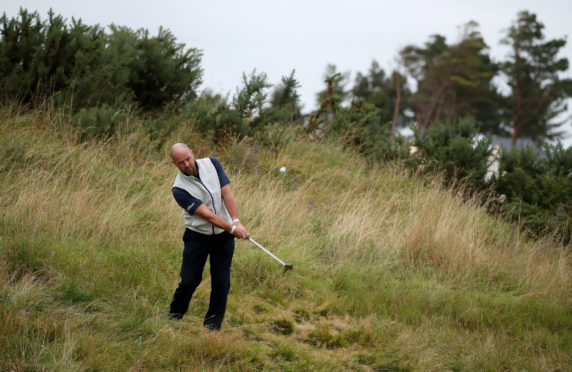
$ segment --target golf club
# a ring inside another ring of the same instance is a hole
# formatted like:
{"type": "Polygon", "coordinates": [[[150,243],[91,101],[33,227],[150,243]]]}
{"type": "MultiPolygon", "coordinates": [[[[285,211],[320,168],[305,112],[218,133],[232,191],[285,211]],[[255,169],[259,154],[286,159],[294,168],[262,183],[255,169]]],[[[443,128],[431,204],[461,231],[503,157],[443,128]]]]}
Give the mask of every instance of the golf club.
{"type": "Polygon", "coordinates": [[[269,255],[277,261],[284,267],[284,271],[287,271],[292,269],[293,268],[292,264],[289,264],[285,263],[269,251],[250,237],[246,238],[253,243],[269,255]]]}

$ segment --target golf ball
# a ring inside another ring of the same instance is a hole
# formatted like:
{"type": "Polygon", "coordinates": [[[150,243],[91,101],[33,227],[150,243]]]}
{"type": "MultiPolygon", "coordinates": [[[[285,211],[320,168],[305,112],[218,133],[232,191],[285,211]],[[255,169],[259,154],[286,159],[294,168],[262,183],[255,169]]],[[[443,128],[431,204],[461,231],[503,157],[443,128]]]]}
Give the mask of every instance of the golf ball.
{"type": "Polygon", "coordinates": [[[279,171],[282,173],[285,173],[286,171],[286,167],[282,166],[284,167],[281,167],[279,171]]]}

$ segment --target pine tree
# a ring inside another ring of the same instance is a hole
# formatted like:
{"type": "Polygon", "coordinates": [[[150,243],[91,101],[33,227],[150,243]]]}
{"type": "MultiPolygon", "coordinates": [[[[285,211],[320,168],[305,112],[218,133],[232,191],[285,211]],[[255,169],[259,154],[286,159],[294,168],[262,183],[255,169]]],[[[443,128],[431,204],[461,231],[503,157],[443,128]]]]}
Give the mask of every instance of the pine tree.
{"type": "Polygon", "coordinates": [[[366,102],[373,104],[376,108],[380,109],[380,115],[379,119],[382,124],[392,123],[392,133],[394,133],[397,126],[404,126],[411,120],[404,114],[409,107],[410,92],[407,86],[406,77],[395,71],[388,77],[384,70],[380,67],[378,62],[373,60],[367,75],[358,72],[353,87],[351,91],[354,98],[362,99],[366,102]]]}
{"type": "Polygon", "coordinates": [[[144,29],[133,31],[127,28],[111,25],[111,34],[107,35],[99,25],[89,26],[73,18],[70,24],[63,18],[50,10],[46,21],[42,21],[37,12],[31,13],[21,8],[18,17],[9,19],[4,13],[0,20],[0,98],[4,102],[16,101],[25,104],[41,103],[47,97],[53,98],[55,103],[68,105],[75,113],[83,108],[112,105],[136,104],[147,110],[155,109],[166,103],[182,103],[194,98],[201,82],[202,72],[200,66],[201,52],[195,48],[186,49],[183,44],[178,43],[170,31],[160,28],[157,36],[150,36],[148,31],[144,29]]]}
{"type": "Polygon", "coordinates": [[[457,44],[448,44],[445,37],[440,35],[433,35],[423,48],[411,45],[402,49],[400,53],[402,62],[407,71],[417,81],[417,92],[413,93],[412,102],[417,120],[417,124],[421,132],[425,131],[431,125],[440,123],[449,124],[454,123],[463,118],[470,117],[474,118],[477,126],[491,132],[496,131],[502,121],[497,118],[501,108],[500,97],[491,81],[499,68],[488,56],[487,47],[480,33],[476,22],[469,22],[463,27],[460,40],[457,44]]]}
{"type": "Polygon", "coordinates": [[[156,36],[150,36],[148,30],[142,28],[136,32],[137,38],[136,48],[138,53],[137,57],[130,65],[131,72],[128,85],[135,95],[136,101],[143,107],[149,109],[155,109],[166,103],[176,103],[195,98],[197,89],[201,83],[203,71],[200,67],[201,51],[195,48],[185,49],[185,45],[177,42],[173,34],[169,31],[161,27],[156,36]]]}
{"type": "Polygon", "coordinates": [[[37,90],[42,85],[39,79],[42,69],[36,62],[38,54],[42,52],[44,23],[36,12],[31,13],[24,9],[20,9],[18,18],[8,19],[5,13],[0,19],[1,28],[0,51],[0,85],[2,89],[1,95],[4,100],[15,100],[22,103],[29,103],[37,90]]]}
{"type": "Polygon", "coordinates": [[[569,64],[567,58],[561,58],[557,56],[561,48],[565,46],[566,41],[563,37],[546,41],[543,33],[544,25],[538,21],[536,15],[527,11],[521,11],[511,26],[502,42],[511,47],[511,53],[508,60],[503,65],[503,70],[508,79],[508,83],[512,90],[509,98],[511,102],[510,107],[512,130],[512,146],[515,146],[518,138],[529,137],[539,144],[543,143],[545,139],[551,139],[559,137],[562,133],[555,130],[563,124],[552,120],[567,109],[565,100],[572,95],[572,79],[560,79],[559,74],[567,70],[569,64]]]}
{"type": "Polygon", "coordinates": [[[326,84],[326,89],[317,93],[316,97],[319,105],[328,107],[331,112],[327,115],[331,115],[336,111],[338,106],[348,99],[350,93],[345,89],[349,76],[349,72],[338,72],[336,65],[328,64],[324,76],[324,81],[326,84]]]}
{"type": "Polygon", "coordinates": [[[263,72],[257,75],[255,68],[248,77],[244,72],[243,75],[243,86],[239,89],[237,91],[232,101],[234,109],[239,113],[241,117],[251,122],[262,113],[268,94],[266,90],[272,86],[268,81],[267,75],[263,72]]]}
{"type": "Polygon", "coordinates": [[[295,77],[295,70],[293,70],[290,75],[282,77],[281,84],[276,87],[272,94],[270,101],[270,107],[268,115],[270,116],[272,121],[295,122],[302,124],[303,116],[301,112],[300,97],[297,90],[301,85],[295,77]]]}

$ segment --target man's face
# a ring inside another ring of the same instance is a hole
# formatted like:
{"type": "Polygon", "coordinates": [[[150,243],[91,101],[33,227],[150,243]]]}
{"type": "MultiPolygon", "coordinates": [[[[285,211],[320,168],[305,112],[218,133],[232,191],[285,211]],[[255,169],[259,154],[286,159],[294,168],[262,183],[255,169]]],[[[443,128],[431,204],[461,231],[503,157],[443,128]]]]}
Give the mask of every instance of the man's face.
{"type": "Polygon", "coordinates": [[[188,175],[194,175],[195,171],[194,167],[195,167],[194,155],[193,151],[183,147],[179,147],[173,152],[172,156],[173,164],[182,172],[188,175]]]}

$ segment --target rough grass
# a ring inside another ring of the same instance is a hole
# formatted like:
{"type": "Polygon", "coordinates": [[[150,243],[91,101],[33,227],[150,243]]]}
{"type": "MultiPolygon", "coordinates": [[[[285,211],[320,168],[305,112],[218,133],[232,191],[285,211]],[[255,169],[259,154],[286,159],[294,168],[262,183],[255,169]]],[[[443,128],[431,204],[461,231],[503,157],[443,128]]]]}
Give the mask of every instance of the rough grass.
{"type": "Polygon", "coordinates": [[[11,106],[0,110],[0,370],[288,370],[440,371],[445,370],[566,371],[572,363],[571,248],[549,239],[533,241],[523,239],[515,228],[487,215],[484,207],[440,186],[439,181],[408,176],[397,164],[371,166],[356,154],[341,150],[334,143],[315,143],[300,139],[281,147],[264,150],[251,141],[228,140],[224,146],[214,146],[187,127],[180,127],[163,147],[156,145],[137,130],[137,118],[130,118],[118,136],[102,142],[81,143],[65,117],[53,111],[20,114],[11,106]],[[191,142],[199,156],[217,155],[226,166],[239,207],[241,220],[254,238],[284,260],[293,263],[294,270],[285,274],[275,262],[249,242],[237,242],[227,316],[221,332],[212,334],[202,330],[202,317],[207,308],[210,285],[207,272],[182,323],[167,320],[168,303],[178,280],[182,246],[182,215],[169,193],[175,172],[167,157],[168,144],[178,141],[191,142]],[[282,166],[289,168],[285,175],[276,171],[282,166]]]}

